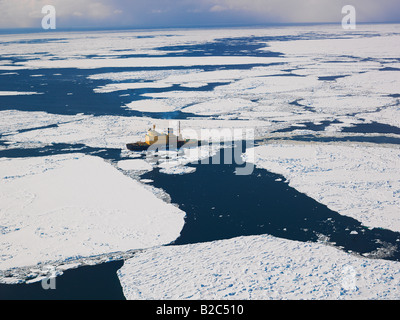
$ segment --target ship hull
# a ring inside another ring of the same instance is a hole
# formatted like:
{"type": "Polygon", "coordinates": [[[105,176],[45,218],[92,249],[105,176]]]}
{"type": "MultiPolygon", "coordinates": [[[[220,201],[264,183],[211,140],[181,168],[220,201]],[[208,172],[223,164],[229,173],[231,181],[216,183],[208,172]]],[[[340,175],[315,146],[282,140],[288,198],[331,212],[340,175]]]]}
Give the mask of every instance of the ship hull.
{"type": "Polygon", "coordinates": [[[133,151],[147,151],[151,146],[151,149],[155,151],[158,150],[173,150],[177,149],[190,147],[199,146],[199,143],[196,141],[177,141],[176,145],[175,143],[167,144],[160,144],[156,143],[151,145],[149,145],[143,142],[130,143],[126,144],[127,149],[133,151]]]}

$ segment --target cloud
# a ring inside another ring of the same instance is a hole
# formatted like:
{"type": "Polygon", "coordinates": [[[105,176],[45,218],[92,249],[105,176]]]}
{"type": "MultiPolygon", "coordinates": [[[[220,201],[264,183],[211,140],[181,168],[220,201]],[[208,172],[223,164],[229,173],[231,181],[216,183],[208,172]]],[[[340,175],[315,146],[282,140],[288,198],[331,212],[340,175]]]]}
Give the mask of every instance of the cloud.
{"type": "MultiPolygon", "coordinates": [[[[156,27],[199,26],[249,24],[327,22],[340,23],[342,17],[341,8],[348,4],[348,0],[206,0],[79,0],[20,0],[16,1],[6,0],[0,0],[0,11],[2,15],[0,22],[0,28],[40,27],[42,17],[41,8],[45,5],[52,5],[56,8],[57,18],[57,26],[61,28],[84,27],[156,27]]],[[[400,0],[352,0],[351,4],[356,8],[358,22],[400,22],[400,0]]]]}
{"type": "Polygon", "coordinates": [[[227,8],[217,4],[217,5],[212,6],[209,10],[211,11],[209,12],[219,12],[228,10],[227,8]]]}
{"type": "Polygon", "coordinates": [[[223,8],[227,8],[232,12],[240,12],[253,18],[253,21],[261,23],[276,22],[293,23],[340,22],[342,17],[341,10],[343,6],[350,4],[355,6],[359,22],[391,22],[395,21],[400,22],[400,1],[396,0],[382,0],[378,1],[372,0],[353,0],[349,2],[348,0],[250,0],[209,0],[215,6],[223,8]]]}

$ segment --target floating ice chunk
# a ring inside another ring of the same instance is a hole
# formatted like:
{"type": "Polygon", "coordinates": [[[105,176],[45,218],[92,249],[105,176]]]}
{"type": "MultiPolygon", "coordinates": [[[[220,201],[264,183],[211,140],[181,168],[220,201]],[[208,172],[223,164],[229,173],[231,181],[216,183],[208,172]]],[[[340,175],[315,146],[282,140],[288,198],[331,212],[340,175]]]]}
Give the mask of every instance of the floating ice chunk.
{"type": "Polygon", "coordinates": [[[217,87],[215,91],[220,94],[230,91],[245,90],[245,94],[264,94],[284,92],[291,92],[301,90],[311,90],[320,84],[320,83],[315,76],[300,77],[290,76],[266,76],[264,77],[249,77],[243,78],[235,82],[228,85],[217,87]]]}
{"type": "Polygon", "coordinates": [[[42,94],[44,93],[34,92],[27,92],[11,91],[0,91],[0,96],[7,96],[24,95],[29,95],[42,94]]]}
{"type": "Polygon", "coordinates": [[[116,83],[110,84],[97,88],[94,89],[94,92],[99,93],[108,93],[118,91],[130,90],[146,88],[167,88],[171,86],[172,85],[168,84],[157,82],[134,82],[130,83],[116,83]]]}
{"type": "Polygon", "coordinates": [[[177,76],[178,79],[189,73],[192,77],[194,73],[195,74],[199,73],[203,69],[194,69],[176,70],[173,69],[169,70],[151,70],[145,71],[123,72],[118,72],[106,73],[90,75],[88,78],[94,80],[104,80],[121,81],[132,80],[155,81],[165,79],[171,76],[177,76]]]}
{"type": "Polygon", "coordinates": [[[140,179],[140,182],[145,183],[151,183],[154,181],[151,179],[140,179]]]}
{"type": "Polygon", "coordinates": [[[231,65],[254,64],[267,64],[285,62],[284,58],[268,57],[234,56],[214,56],[210,57],[206,56],[200,57],[190,57],[185,56],[181,57],[159,57],[143,58],[139,57],[131,58],[112,58],[84,59],[86,58],[76,59],[72,58],[67,60],[30,60],[19,64],[20,68],[22,66],[28,69],[45,68],[79,68],[83,69],[106,68],[129,67],[159,67],[190,66],[217,65],[231,65]]]}
{"type": "Polygon", "coordinates": [[[173,111],[177,108],[172,103],[168,104],[168,100],[164,99],[145,99],[143,100],[139,100],[131,102],[125,105],[126,108],[142,112],[168,112],[173,111]]]}
{"type": "MultiPolygon", "coordinates": [[[[305,40],[283,41],[273,41],[268,43],[269,47],[266,47],[265,50],[271,50],[285,53],[287,55],[292,56],[312,56],[314,60],[318,57],[328,58],[338,60],[343,60],[350,56],[354,59],[361,60],[365,58],[371,59],[372,58],[380,59],[385,58],[392,58],[396,56],[396,53],[400,52],[400,37],[397,33],[393,35],[383,35],[372,37],[350,37],[346,39],[328,39],[305,40]]],[[[393,30],[393,26],[387,28],[393,30]]]]}
{"type": "Polygon", "coordinates": [[[305,243],[276,238],[268,235],[241,237],[226,240],[178,246],[166,246],[142,251],[125,262],[123,267],[117,272],[126,299],[194,299],[198,300],[215,299],[333,299],[396,299],[398,295],[398,285],[400,278],[398,262],[361,258],[319,243],[305,243]]]}
{"type": "Polygon", "coordinates": [[[199,88],[207,85],[207,83],[197,82],[187,82],[185,83],[181,83],[180,85],[181,87],[194,88],[199,88]]]}
{"type": "Polygon", "coordinates": [[[0,65],[0,70],[20,70],[27,69],[23,66],[16,66],[12,65],[14,66],[8,65],[0,65]]]}
{"type": "Polygon", "coordinates": [[[118,167],[123,170],[127,170],[144,171],[151,171],[153,168],[149,163],[144,160],[140,159],[135,159],[131,160],[122,160],[117,163],[118,167]]]}
{"type": "Polygon", "coordinates": [[[196,171],[196,168],[192,167],[182,166],[173,166],[169,167],[165,167],[160,170],[160,172],[167,174],[175,174],[179,175],[184,174],[188,174],[192,173],[196,171]]]}
{"type": "Polygon", "coordinates": [[[337,85],[345,87],[351,87],[352,92],[368,92],[377,96],[381,94],[400,94],[400,72],[392,71],[380,71],[372,70],[367,72],[352,75],[348,77],[337,79],[337,85]]]}
{"type": "Polygon", "coordinates": [[[3,73],[0,73],[0,75],[17,75],[20,73],[14,72],[7,72],[3,73]]]}
{"type": "Polygon", "coordinates": [[[256,106],[256,104],[248,100],[242,99],[237,99],[227,98],[225,99],[218,99],[204,102],[192,105],[183,109],[184,112],[188,112],[203,115],[214,115],[224,113],[235,112],[246,109],[256,106]]]}
{"type": "Polygon", "coordinates": [[[7,233],[0,234],[0,251],[2,255],[0,262],[0,270],[26,266],[32,266],[40,262],[65,261],[81,257],[88,257],[120,251],[144,248],[165,244],[175,240],[179,235],[184,223],[184,212],[158,198],[139,182],[128,177],[100,158],[75,154],[55,156],[19,159],[0,159],[0,216],[3,226],[8,227],[7,233]]]}
{"type": "Polygon", "coordinates": [[[185,174],[192,173],[196,171],[196,168],[186,166],[176,159],[175,161],[166,161],[162,163],[159,165],[160,169],[160,172],[167,174],[185,174]]]}

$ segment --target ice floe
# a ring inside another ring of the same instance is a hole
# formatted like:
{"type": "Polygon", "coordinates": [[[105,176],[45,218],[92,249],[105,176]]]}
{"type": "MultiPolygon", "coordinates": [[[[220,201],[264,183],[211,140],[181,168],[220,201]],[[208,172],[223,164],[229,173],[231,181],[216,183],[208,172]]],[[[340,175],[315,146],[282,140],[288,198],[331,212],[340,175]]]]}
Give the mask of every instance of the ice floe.
{"type": "Polygon", "coordinates": [[[30,60],[26,62],[20,62],[24,66],[28,69],[47,68],[78,68],[83,69],[106,68],[131,67],[182,67],[201,66],[230,65],[257,64],[266,64],[283,62],[283,58],[271,57],[236,57],[232,56],[192,57],[183,56],[185,57],[168,57],[170,58],[158,57],[145,58],[137,57],[133,58],[95,59],[84,59],[52,60],[30,60]]]}
{"type": "Polygon", "coordinates": [[[188,112],[193,113],[200,115],[212,115],[214,116],[223,113],[240,112],[238,111],[244,110],[248,111],[250,109],[258,105],[248,100],[236,98],[227,98],[225,99],[217,99],[203,102],[192,105],[183,109],[184,112],[188,112]]]}
{"type": "Polygon", "coordinates": [[[117,91],[132,90],[144,88],[167,88],[171,86],[169,84],[165,84],[153,82],[134,82],[132,83],[117,83],[105,85],[105,86],[94,89],[95,93],[107,93],[117,91]]]}
{"type": "Polygon", "coordinates": [[[351,255],[324,244],[296,242],[265,235],[242,237],[225,240],[187,245],[154,248],[138,253],[124,263],[124,265],[117,273],[121,283],[125,297],[132,300],[141,299],[193,299],[198,300],[231,299],[398,299],[400,272],[397,262],[363,258],[351,255]]]}
{"type": "MultiPolygon", "coordinates": [[[[270,45],[264,50],[271,50],[280,52],[284,52],[289,55],[306,57],[305,56],[311,57],[314,59],[321,57],[339,57],[343,60],[354,58],[374,58],[378,59],[387,58],[396,58],[396,53],[400,52],[400,36],[397,34],[383,35],[381,34],[373,36],[362,37],[352,36],[349,34],[348,38],[344,39],[333,38],[326,42],[326,39],[282,41],[272,41],[268,43],[270,45]]],[[[387,25],[388,30],[393,30],[398,26],[392,25],[387,25]]]]}
{"type": "Polygon", "coordinates": [[[24,130],[37,128],[49,126],[67,122],[80,120],[85,117],[79,114],[74,116],[52,114],[44,112],[30,112],[14,110],[5,110],[0,112],[0,116],[2,120],[0,123],[0,134],[16,134],[20,130],[24,130]]]}
{"type": "Polygon", "coordinates": [[[159,199],[140,183],[126,176],[100,158],[75,154],[54,156],[18,159],[0,158],[0,174],[1,178],[0,193],[0,211],[2,228],[0,247],[0,270],[35,265],[39,263],[47,263],[67,261],[79,258],[129,250],[147,248],[172,242],[178,237],[183,226],[185,213],[174,206],[159,199]]]}
{"type": "Polygon", "coordinates": [[[139,171],[151,171],[153,168],[149,163],[144,160],[140,159],[133,159],[131,160],[122,160],[117,163],[117,165],[120,169],[130,171],[130,170],[139,171]]]}
{"type": "Polygon", "coordinates": [[[182,165],[180,161],[166,161],[168,162],[164,162],[159,165],[160,171],[160,172],[168,174],[186,174],[195,172],[196,168],[182,165]]]}
{"type": "Polygon", "coordinates": [[[171,103],[165,103],[166,99],[146,99],[142,100],[132,101],[124,106],[125,108],[141,112],[169,112],[173,111],[177,109],[177,106],[171,103]]]}
{"type": "Polygon", "coordinates": [[[0,96],[10,96],[25,95],[29,95],[42,94],[44,93],[32,92],[26,92],[10,91],[0,91],[0,96]]]}
{"type": "Polygon", "coordinates": [[[120,72],[115,72],[105,73],[90,75],[88,78],[92,80],[110,80],[116,82],[121,81],[134,80],[151,81],[162,80],[172,76],[177,76],[178,80],[186,74],[190,74],[192,76],[202,71],[202,69],[189,69],[177,70],[171,69],[169,70],[154,70],[142,71],[120,72]]]}

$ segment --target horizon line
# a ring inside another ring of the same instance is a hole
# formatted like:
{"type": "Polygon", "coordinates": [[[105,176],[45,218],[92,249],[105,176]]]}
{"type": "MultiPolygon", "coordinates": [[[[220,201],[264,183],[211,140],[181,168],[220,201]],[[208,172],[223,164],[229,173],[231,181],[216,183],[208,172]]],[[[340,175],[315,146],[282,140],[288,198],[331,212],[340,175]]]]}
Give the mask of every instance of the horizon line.
{"type": "MultiPolygon", "coordinates": [[[[66,27],[58,27],[55,29],[48,29],[46,30],[40,27],[0,28],[0,34],[13,34],[36,33],[74,32],[85,31],[108,31],[151,30],[164,30],[187,29],[206,29],[251,28],[285,27],[327,25],[341,25],[341,22],[295,22],[291,23],[274,23],[252,24],[234,24],[212,25],[203,25],[183,26],[185,25],[177,26],[140,26],[119,26],[121,27],[113,26],[104,27],[98,26],[88,26],[66,27]]],[[[376,22],[357,22],[357,25],[366,25],[389,24],[400,24],[400,21],[384,21],[386,22],[378,21],[376,22]]]]}

